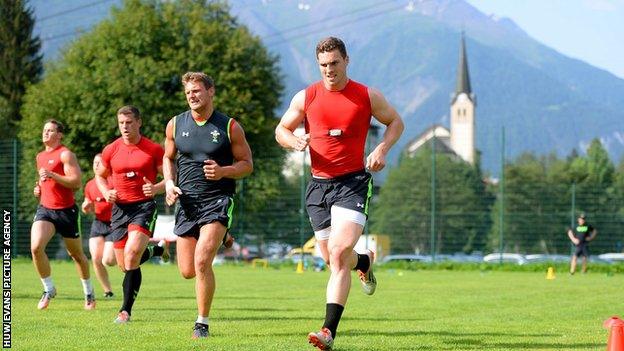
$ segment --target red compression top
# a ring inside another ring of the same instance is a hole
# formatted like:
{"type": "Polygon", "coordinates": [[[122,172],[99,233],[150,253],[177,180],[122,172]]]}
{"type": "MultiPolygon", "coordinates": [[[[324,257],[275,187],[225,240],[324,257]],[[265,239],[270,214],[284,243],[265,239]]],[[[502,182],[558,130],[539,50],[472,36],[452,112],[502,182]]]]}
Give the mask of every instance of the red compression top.
{"type": "MultiPolygon", "coordinates": [[[[101,221],[106,222],[111,222],[112,203],[107,202],[97,186],[97,185],[94,179],[90,179],[85,186],[84,193],[85,198],[89,199],[94,205],[94,210],[96,218],[101,221]]],[[[110,187],[111,185],[110,180],[108,183],[110,187]]]]}
{"type": "MultiPolygon", "coordinates": [[[[49,178],[44,181],[39,181],[41,191],[40,204],[45,207],[51,209],[63,209],[72,207],[75,203],[73,190],[62,185],[50,178],[49,178]]],[[[64,166],[60,158],[62,152],[69,151],[65,146],[61,145],[51,151],[43,151],[36,155],[37,170],[42,168],[64,176],[64,166]]]]}
{"type": "Polygon", "coordinates": [[[331,91],[326,89],[321,81],[315,83],[307,87],[305,91],[305,127],[306,133],[310,133],[310,151],[313,176],[332,178],[364,169],[364,151],[366,139],[371,119],[371,105],[367,87],[350,79],[345,88],[339,91],[331,91]]]}
{"type": "Polygon", "coordinates": [[[142,187],[144,183],[143,177],[146,177],[150,182],[155,183],[158,172],[158,168],[162,165],[164,153],[163,147],[147,138],[142,135],[140,141],[136,144],[126,145],[121,137],[105,147],[102,153],[102,163],[112,174],[112,187],[117,190],[118,203],[131,203],[150,199],[143,194],[142,187]]]}

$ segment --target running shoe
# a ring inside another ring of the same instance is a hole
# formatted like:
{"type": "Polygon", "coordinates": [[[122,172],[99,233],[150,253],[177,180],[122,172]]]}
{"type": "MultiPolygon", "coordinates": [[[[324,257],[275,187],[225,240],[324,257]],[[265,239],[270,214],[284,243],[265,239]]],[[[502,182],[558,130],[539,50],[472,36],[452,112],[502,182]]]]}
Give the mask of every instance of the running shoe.
{"type": "Polygon", "coordinates": [[[367,272],[363,272],[360,270],[358,270],[358,274],[361,281],[362,288],[363,292],[367,295],[373,295],[376,289],[377,283],[376,279],[373,273],[374,252],[370,250],[366,250],[370,260],[370,264],[369,268],[367,272]]]}
{"type": "Polygon", "coordinates": [[[94,310],[96,306],[95,296],[93,293],[85,296],[85,302],[84,309],[87,310],[94,310]]]}
{"type": "Polygon", "coordinates": [[[308,334],[308,342],[320,350],[331,350],[333,346],[333,340],[330,329],[324,327],[318,332],[312,332],[308,334]]]}
{"type": "Polygon", "coordinates": [[[114,295],[115,294],[111,291],[107,291],[109,292],[105,292],[104,297],[105,299],[109,299],[113,297],[114,295]]]}
{"type": "Polygon", "coordinates": [[[169,262],[170,258],[169,245],[167,241],[163,240],[161,240],[158,244],[158,246],[163,248],[163,252],[161,256],[161,261],[162,263],[166,263],[169,262]]]}
{"type": "Polygon", "coordinates": [[[37,307],[38,309],[42,310],[47,308],[50,302],[50,300],[56,296],[56,288],[52,288],[49,292],[45,291],[44,291],[40,300],[37,307]]]}
{"type": "Polygon", "coordinates": [[[119,324],[124,324],[129,322],[130,320],[130,316],[127,311],[120,311],[118,315],[114,322],[114,323],[119,324]]]}
{"type": "Polygon", "coordinates": [[[208,325],[200,323],[195,323],[192,338],[195,339],[201,338],[205,338],[209,336],[209,332],[208,325]]]}

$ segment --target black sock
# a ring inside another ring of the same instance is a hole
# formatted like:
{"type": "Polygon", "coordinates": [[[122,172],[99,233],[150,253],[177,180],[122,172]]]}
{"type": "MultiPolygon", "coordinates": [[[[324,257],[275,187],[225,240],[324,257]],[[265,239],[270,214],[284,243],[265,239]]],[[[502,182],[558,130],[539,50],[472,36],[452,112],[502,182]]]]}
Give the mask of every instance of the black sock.
{"type": "Polygon", "coordinates": [[[123,288],[123,303],[120,312],[125,311],[131,314],[131,310],[140,288],[142,279],[142,274],[140,268],[132,270],[128,270],[125,274],[122,286],[123,288]]]}
{"type": "Polygon", "coordinates": [[[367,272],[370,266],[370,259],[369,255],[365,254],[357,254],[358,257],[356,266],[355,266],[354,270],[359,270],[363,272],[367,272]]]}
{"type": "Polygon", "coordinates": [[[139,264],[142,264],[150,259],[150,258],[155,257],[162,256],[163,252],[164,252],[164,248],[159,246],[147,246],[142,255],[139,264]]]}
{"type": "Polygon", "coordinates": [[[328,328],[331,332],[333,338],[335,338],[338,325],[341,318],[342,313],[344,309],[344,306],[334,303],[327,303],[326,306],[326,312],[325,321],[323,325],[324,328],[328,328]]]}

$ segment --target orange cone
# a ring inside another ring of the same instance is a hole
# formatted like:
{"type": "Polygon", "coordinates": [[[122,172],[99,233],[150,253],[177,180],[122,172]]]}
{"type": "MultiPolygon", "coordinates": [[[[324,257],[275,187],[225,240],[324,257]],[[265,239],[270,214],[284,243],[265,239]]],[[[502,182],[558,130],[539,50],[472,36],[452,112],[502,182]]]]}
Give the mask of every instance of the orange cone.
{"type": "Polygon", "coordinates": [[[607,347],[607,351],[624,351],[624,322],[618,316],[613,316],[604,322],[603,327],[610,329],[609,337],[607,347]]]}

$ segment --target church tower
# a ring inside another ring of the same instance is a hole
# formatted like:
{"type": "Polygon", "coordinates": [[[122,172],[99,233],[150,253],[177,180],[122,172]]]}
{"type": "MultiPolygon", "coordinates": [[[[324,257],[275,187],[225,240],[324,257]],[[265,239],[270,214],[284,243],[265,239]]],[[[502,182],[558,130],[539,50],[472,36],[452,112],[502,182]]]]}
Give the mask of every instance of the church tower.
{"type": "Polygon", "coordinates": [[[451,94],[450,119],[450,144],[452,149],[464,160],[469,163],[474,165],[475,161],[475,118],[476,96],[472,93],[467,61],[464,33],[462,32],[458,71],[457,72],[457,83],[455,92],[451,94]]]}

